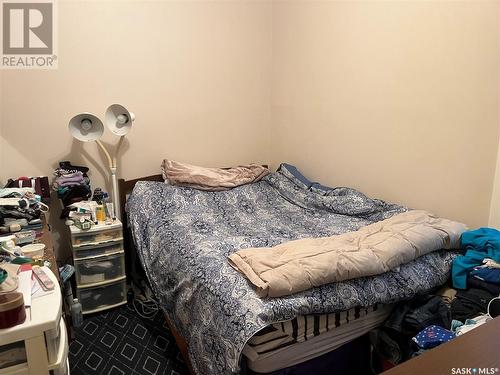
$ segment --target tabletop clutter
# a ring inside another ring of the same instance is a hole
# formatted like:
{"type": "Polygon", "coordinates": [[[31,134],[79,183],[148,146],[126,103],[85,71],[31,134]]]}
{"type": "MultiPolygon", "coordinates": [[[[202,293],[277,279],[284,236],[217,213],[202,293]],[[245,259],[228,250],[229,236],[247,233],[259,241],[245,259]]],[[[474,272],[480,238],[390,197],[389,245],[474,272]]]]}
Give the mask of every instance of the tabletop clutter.
{"type": "Polygon", "coordinates": [[[4,188],[0,188],[0,329],[8,328],[23,323],[29,316],[25,310],[31,306],[31,300],[52,292],[55,286],[45,272],[50,264],[43,260],[45,245],[39,241],[43,233],[42,214],[49,211],[48,177],[21,177],[16,180],[9,180],[4,188]]]}
{"type": "MultiPolygon", "coordinates": [[[[84,231],[99,223],[112,224],[116,219],[113,205],[107,193],[98,187],[92,193],[90,179],[87,175],[89,168],[72,164],[68,161],[62,161],[54,172],[54,178],[51,185],[47,177],[21,177],[9,180],[4,188],[0,188],[0,329],[11,327],[24,322],[27,316],[26,310],[31,304],[31,299],[50,293],[54,288],[53,283],[43,270],[51,264],[44,260],[45,245],[39,240],[43,233],[43,214],[49,212],[50,195],[50,185],[54,190],[62,205],[61,219],[65,219],[66,225],[73,225],[84,231]]],[[[72,295],[69,280],[74,272],[74,266],[67,264],[59,269],[61,280],[64,286],[66,299],[72,313],[74,324],[81,320],[81,305],[72,295]],[[80,305],[80,313],[76,310],[80,305]]]]}
{"type": "Polygon", "coordinates": [[[58,168],[54,171],[55,178],[52,186],[62,203],[63,207],[61,218],[66,218],[66,225],[74,225],[83,230],[89,229],[95,224],[99,222],[105,222],[111,224],[113,220],[116,220],[113,204],[107,192],[105,192],[100,188],[96,188],[92,195],[90,180],[86,173],[90,170],[86,167],[80,166],[75,166],[66,161],[60,163],[58,168]]]}

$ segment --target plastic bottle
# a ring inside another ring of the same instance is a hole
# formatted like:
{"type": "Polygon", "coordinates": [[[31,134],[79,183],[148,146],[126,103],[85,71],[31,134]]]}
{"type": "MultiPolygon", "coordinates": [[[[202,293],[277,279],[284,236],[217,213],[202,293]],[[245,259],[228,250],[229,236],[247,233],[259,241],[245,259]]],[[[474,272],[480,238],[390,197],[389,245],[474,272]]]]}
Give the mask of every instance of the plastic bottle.
{"type": "Polygon", "coordinates": [[[82,313],[82,306],[80,302],[79,302],[77,298],[74,298],[70,309],[72,318],[72,322],[74,327],[78,327],[81,326],[83,320],[82,313]]]}
{"type": "Polygon", "coordinates": [[[102,205],[100,205],[96,207],[96,217],[98,222],[104,222],[106,219],[105,211],[104,210],[104,206],[102,205]]]}

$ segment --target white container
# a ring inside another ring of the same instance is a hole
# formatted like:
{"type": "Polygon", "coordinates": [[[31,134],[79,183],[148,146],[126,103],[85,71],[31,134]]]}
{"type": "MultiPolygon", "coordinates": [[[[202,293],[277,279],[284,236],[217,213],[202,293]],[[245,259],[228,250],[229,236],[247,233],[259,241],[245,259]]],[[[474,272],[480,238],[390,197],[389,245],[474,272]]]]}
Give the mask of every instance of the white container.
{"type": "Polygon", "coordinates": [[[72,318],[72,322],[74,327],[80,327],[82,323],[83,319],[82,314],[82,306],[79,302],[77,298],[73,299],[73,302],[70,309],[72,318]]]}
{"type": "Polygon", "coordinates": [[[90,258],[86,258],[82,260],[75,260],[74,264],[75,266],[77,283],[79,287],[85,286],[91,284],[100,283],[108,281],[109,282],[115,279],[125,276],[125,263],[124,252],[121,251],[112,255],[107,255],[90,258]]]}
{"type": "Polygon", "coordinates": [[[30,258],[42,258],[44,255],[45,244],[39,243],[37,244],[29,244],[21,247],[21,250],[24,256],[30,258]]]}
{"type": "Polygon", "coordinates": [[[85,314],[92,313],[121,305],[126,303],[126,281],[124,275],[123,279],[115,283],[111,283],[103,286],[83,288],[79,287],[77,290],[77,295],[79,300],[82,305],[82,313],[85,314]]]}
{"type": "Polygon", "coordinates": [[[123,240],[118,242],[114,242],[97,245],[90,247],[85,246],[74,248],[74,260],[77,261],[82,260],[88,258],[93,258],[99,256],[104,256],[118,253],[119,252],[123,252],[123,240]]]}
{"type": "Polygon", "coordinates": [[[112,224],[108,225],[104,223],[99,223],[98,225],[94,225],[90,230],[81,230],[74,226],[70,226],[71,238],[72,246],[75,251],[78,248],[93,247],[102,244],[123,241],[122,226],[120,220],[115,220],[112,224]]]}

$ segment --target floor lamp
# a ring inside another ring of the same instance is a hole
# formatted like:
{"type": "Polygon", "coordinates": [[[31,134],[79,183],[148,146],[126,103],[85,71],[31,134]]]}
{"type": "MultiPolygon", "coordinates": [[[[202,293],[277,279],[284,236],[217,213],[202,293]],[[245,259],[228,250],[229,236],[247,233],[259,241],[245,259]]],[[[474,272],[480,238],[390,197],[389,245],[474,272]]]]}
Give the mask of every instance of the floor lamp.
{"type": "Polygon", "coordinates": [[[129,132],[135,117],[134,113],[130,112],[124,107],[118,104],[114,104],[108,107],[105,116],[105,123],[109,130],[114,134],[120,136],[118,144],[112,156],[100,140],[104,132],[103,122],[96,116],[90,113],[82,113],[75,116],[69,121],[69,131],[74,138],[83,142],[90,142],[95,141],[103,151],[107,158],[111,175],[112,187],[112,199],[115,211],[116,217],[121,218],[118,189],[117,174],[117,156],[123,142],[125,135],[129,132]]]}

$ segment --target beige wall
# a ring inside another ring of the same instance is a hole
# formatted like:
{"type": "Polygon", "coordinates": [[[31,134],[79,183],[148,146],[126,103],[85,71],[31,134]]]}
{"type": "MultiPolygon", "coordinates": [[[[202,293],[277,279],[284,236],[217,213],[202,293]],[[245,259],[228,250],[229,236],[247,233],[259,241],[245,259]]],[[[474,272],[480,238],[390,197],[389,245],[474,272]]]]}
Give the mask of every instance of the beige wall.
{"type": "MultiPolygon", "coordinates": [[[[331,184],[357,187],[368,194],[420,208],[425,208],[475,226],[487,224],[498,143],[499,111],[499,2],[302,2],[266,1],[231,2],[59,1],[59,69],[54,71],[4,71],[0,73],[0,182],[13,175],[49,175],[61,159],[89,165],[94,186],[104,184],[106,177],[105,160],[95,145],[73,141],[67,130],[67,121],[78,112],[90,110],[102,118],[107,105],[118,101],[138,114],[120,162],[119,174],[127,179],[157,173],[163,157],[205,165],[226,165],[250,162],[295,162],[310,177],[331,184]]],[[[63,225],[54,214],[50,221],[56,226],[56,241],[65,244],[63,225]]],[[[117,140],[107,134],[104,141],[113,143],[117,140]]]]}
{"type": "Polygon", "coordinates": [[[273,9],[273,142],[275,161],[285,160],[296,164],[312,178],[334,185],[356,187],[369,194],[417,208],[424,208],[454,219],[462,220],[471,226],[487,225],[488,220],[498,142],[499,114],[499,2],[467,1],[353,2],[276,2],[273,9]]]}
{"type": "MultiPolygon", "coordinates": [[[[98,151],[95,143],[85,145],[72,139],[67,129],[68,120],[78,112],[89,111],[103,118],[105,109],[112,103],[122,103],[135,112],[137,117],[120,161],[119,175],[130,178],[159,173],[161,160],[166,157],[206,165],[228,165],[252,162],[269,162],[271,37],[271,4],[263,2],[225,2],[59,1],[59,69],[52,71],[3,71],[2,91],[4,95],[2,133],[7,160],[2,160],[1,181],[11,176],[51,174],[58,161],[67,159],[90,166],[93,185],[101,186],[107,174],[104,156],[98,151]]],[[[106,142],[117,142],[107,131],[106,142]]],[[[51,221],[61,227],[60,222],[55,216],[51,221]]]]}
{"type": "Polygon", "coordinates": [[[488,226],[498,228],[500,228],[500,147],[498,152],[495,176],[491,201],[489,217],[488,226]]]}
{"type": "MultiPolygon", "coordinates": [[[[267,144],[270,122],[270,103],[271,13],[269,3],[153,2],[135,1],[105,2],[61,1],[59,5],[59,69],[54,71],[4,71],[3,92],[4,96],[3,136],[15,152],[30,149],[32,153],[3,172],[3,177],[18,173],[47,174],[62,158],[90,164],[95,182],[101,184],[106,171],[100,170],[103,160],[95,144],[82,144],[73,140],[67,130],[68,120],[76,113],[89,110],[102,118],[107,106],[115,102],[122,103],[137,113],[137,120],[128,140],[131,144],[122,157],[121,176],[131,177],[158,172],[161,159],[167,157],[204,164],[236,163],[269,160],[267,144]]],[[[106,141],[115,142],[117,138],[107,137],[106,141]]]]}
{"type": "MultiPolygon", "coordinates": [[[[2,120],[4,111],[3,110],[2,97],[3,91],[2,89],[3,73],[0,69],[0,171],[4,170],[4,164],[5,160],[4,151],[4,146],[3,131],[2,120]]],[[[3,176],[0,175],[0,184],[1,186],[3,176]]],[[[1,172],[0,172],[1,175],[3,173],[1,172]]]]}

